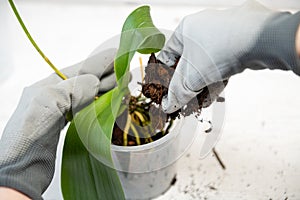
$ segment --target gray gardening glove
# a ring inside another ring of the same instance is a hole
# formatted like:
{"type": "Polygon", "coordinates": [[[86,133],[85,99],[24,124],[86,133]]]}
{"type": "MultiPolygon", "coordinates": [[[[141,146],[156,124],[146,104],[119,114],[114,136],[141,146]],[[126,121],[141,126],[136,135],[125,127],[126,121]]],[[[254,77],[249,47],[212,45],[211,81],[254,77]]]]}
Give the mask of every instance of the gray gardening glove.
{"type": "Polygon", "coordinates": [[[176,71],[170,83],[168,95],[163,98],[162,105],[165,112],[172,113],[185,105],[207,85],[226,79],[233,75],[241,72],[247,68],[254,69],[270,69],[293,70],[296,74],[300,75],[300,63],[299,58],[296,53],[295,40],[297,30],[300,20],[300,12],[293,14],[286,12],[276,12],[266,8],[254,1],[248,1],[239,7],[223,10],[207,10],[190,15],[184,18],[158,57],[163,63],[170,66],[174,64],[179,57],[181,57],[177,66],[176,71]]]}
{"type": "Polygon", "coordinates": [[[99,93],[105,92],[115,86],[115,76],[113,72],[113,60],[116,50],[110,49],[99,53],[76,65],[61,70],[68,78],[68,80],[63,80],[55,74],[53,74],[47,78],[38,82],[27,88],[25,88],[18,106],[5,128],[3,135],[0,141],[0,185],[18,190],[33,199],[41,199],[41,196],[51,182],[54,172],[57,146],[60,132],[66,124],[66,113],[70,112],[75,113],[93,101],[95,96],[99,93]]]}

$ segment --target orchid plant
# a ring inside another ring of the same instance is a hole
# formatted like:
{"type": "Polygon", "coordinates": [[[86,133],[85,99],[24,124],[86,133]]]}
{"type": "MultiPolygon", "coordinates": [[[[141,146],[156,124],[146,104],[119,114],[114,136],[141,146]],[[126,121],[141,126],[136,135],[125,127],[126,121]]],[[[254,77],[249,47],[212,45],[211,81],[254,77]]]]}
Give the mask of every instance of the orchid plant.
{"type": "MultiPolygon", "coordinates": [[[[69,113],[67,117],[70,121],[70,123],[64,143],[63,156],[62,161],[61,186],[64,199],[126,199],[117,172],[114,168],[114,165],[111,153],[111,141],[114,124],[117,118],[124,110],[122,101],[129,92],[128,85],[130,81],[130,77],[129,73],[131,61],[136,51],[142,54],[149,54],[157,52],[164,46],[165,41],[165,37],[154,25],[151,18],[149,6],[141,6],[133,11],[126,19],[123,26],[118,51],[114,61],[114,68],[118,86],[96,99],[89,105],[73,116],[69,113]]],[[[68,79],[65,75],[61,73],[45,55],[38,46],[30,34],[18,12],[13,0],[8,0],[22,28],[30,41],[38,52],[55,72],[63,79],[68,79]]]]}

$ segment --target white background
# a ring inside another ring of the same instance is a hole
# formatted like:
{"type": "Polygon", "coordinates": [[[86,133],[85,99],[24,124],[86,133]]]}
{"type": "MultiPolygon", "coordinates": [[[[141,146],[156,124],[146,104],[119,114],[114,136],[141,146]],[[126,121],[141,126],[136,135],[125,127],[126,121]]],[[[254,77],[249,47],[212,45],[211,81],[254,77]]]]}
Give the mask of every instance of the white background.
{"type": "MultiPolygon", "coordinates": [[[[196,139],[192,147],[178,163],[178,182],[165,194],[157,199],[161,200],[178,199],[239,199],[288,199],[300,200],[300,111],[300,78],[291,72],[271,71],[266,70],[257,72],[248,71],[232,77],[226,89],[226,117],[221,138],[217,146],[220,155],[227,167],[226,171],[222,170],[214,158],[210,155],[203,159],[199,160],[199,150],[200,138],[196,139]]],[[[141,1],[103,1],[95,3],[97,1],[66,1],[62,3],[58,1],[32,1],[17,1],[17,6],[29,29],[36,41],[50,59],[60,68],[67,66],[84,59],[102,42],[119,33],[126,16],[139,5],[141,1]]],[[[1,134],[20,97],[23,88],[49,75],[52,71],[37,53],[27,39],[8,6],[8,2],[0,1],[0,92],[1,96],[0,113],[0,132],[1,134]]],[[[217,6],[221,7],[239,4],[244,1],[190,1],[186,2],[177,0],[172,3],[157,1],[142,1],[151,5],[153,20],[158,27],[173,30],[183,16],[201,10],[205,6],[217,6]]],[[[298,0],[280,1],[268,1],[262,1],[274,8],[295,10],[300,9],[300,4],[298,0]]],[[[46,193],[45,199],[60,199],[59,192],[59,171],[57,171],[52,185],[46,193]]],[[[59,169],[60,157],[56,161],[59,169]]]]}

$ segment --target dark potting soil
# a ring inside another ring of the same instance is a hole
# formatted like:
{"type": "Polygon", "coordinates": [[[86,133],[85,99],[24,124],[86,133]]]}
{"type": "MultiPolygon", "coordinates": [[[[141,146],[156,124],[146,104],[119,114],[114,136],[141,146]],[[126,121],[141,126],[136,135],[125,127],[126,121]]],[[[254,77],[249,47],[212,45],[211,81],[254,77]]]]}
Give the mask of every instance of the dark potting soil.
{"type": "Polygon", "coordinates": [[[186,117],[192,114],[199,116],[203,107],[204,108],[209,106],[216,100],[222,103],[225,99],[219,95],[227,84],[228,80],[223,81],[211,84],[206,87],[184,107],[171,114],[166,114],[162,111],[161,104],[163,96],[167,95],[170,82],[180,58],[178,58],[176,63],[170,67],[165,65],[156,58],[154,54],[151,54],[147,65],[145,69],[144,83],[141,83],[142,87],[142,94],[151,100],[147,101],[139,101],[141,97],[134,97],[132,96],[124,98],[124,104],[128,105],[124,112],[117,118],[114,128],[112,138],[112,143],[116,145],[127,146],[133,146],[138,145],[138,139],[140,145],[148,143],[159,139],[168,133],[173,121],[178,117],[182,116],[186,117]],[[128,128],[128,116],[132,117],[131,118],[132,127],[128,128]],[[124,137],[124,131],[128,133],[125,139],[124,137]],[[125,140],[127,144],[123,144],[125,140]]]}
{"type": "MultiPolygon", "coordinates": [[[[168,92],[168,88],[172,77],[174,73],[180,58],[178,58],[174,65],[170,67],[164,64],[156,58],[152,53],[149,59],[148,64],[145,70],[145,84],[143,84],[142,91],[145,96],[152,99],[156,104],[161,104],[162,99],[168,92]]],[[[220,101],[225,101],[224,97],[219,97],[219,95],[227,84],[229,80],[225,80],[211,84],[206,87],[202,89],[202,91],[185,106],[171,115],[180,114],[184,116],[188,116],[194,114],[200,115],[201,109],[209,106],[217,99],[220,101]]]]}

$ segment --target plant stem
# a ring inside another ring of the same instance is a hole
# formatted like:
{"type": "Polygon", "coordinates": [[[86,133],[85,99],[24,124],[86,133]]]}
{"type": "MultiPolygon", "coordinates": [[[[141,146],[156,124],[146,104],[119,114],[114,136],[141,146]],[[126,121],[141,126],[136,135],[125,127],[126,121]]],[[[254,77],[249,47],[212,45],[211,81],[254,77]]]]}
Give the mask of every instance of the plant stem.
{"type": "Polygon", "coordinates": [[[146,134],[146,140],[148,140],[148,142],[153,142],[153,138],[152,140],[151,135],[150,133],[152,133],[151,129],[149,127],[152,125],[150,124],[147,129],[148,131],[146,134]]]}
{"type": "Polygon", "coordinates": [[[168,133],[169,133],[170,128],[172,127],[173,123],[173,121],[175,120],[171,119],[166,129],[166,131],[163,131],[163,136],[168,133]]]}
{"type": "Polygon", "coordinates": [[[130,126],[136,138],[137,145],[141,145],[141,144],[138,132],[137,131],[133,124],[130,125],[130,126]]]}
{"type": "Polygon", "coordinates": [[[31,43],[42,57],[49,65],[55,72],[58,76],[59,76],[64,80],[68,79],[67,78],[63,73],[59,71],[45,55],[38,46],[35,42],[31,35],[30,34],[22,20],[22,19],[19,14],[15,5],[13,2],[13,0],[8,0],[11,7],[15,15],[18,20],[18,21],[26,35],[28,39],[29,39],[31,43]]]}
{"type": "Polygon", "coordinates": [[[214,156],[215,154],[215,156],[217,160],[221,166],[224,171],[226,168],[225,164],[223,163],[218,154],[215,148],[212,149],[214,156]]]}
{"type": "Polygon", "coordinates": [[[133,113],[139,118],[140,122],[141,123],[137,123],[141,126],[142,126],[146,125],[149,121],[150,120],[146,118],[146,120],[143,114],[141,113],[145,111],[141,109],[143,108],[140,109],[136,108],[136,109],[133,113]],[[142,111],[139,111],[140,110],[142,111]]]}
{"type": "Polygon", "coordinates": [[[142,130],[145,130],[143,131],[143,135],[144,135],[146,139],[145,140],[149,142],[153,142],[153,141],[151,137],[151,133],[150,135],[151,132],[150,127],[153,125],[150,124],[146,126],[148,127],[142,130]]]}
{"type": "Polygon", "coordinates": [[[131,117],[128,113],[126,124],[123,132],[123,141],[124,139],[123,144],[124,142],[123,146],[127,146],[128,142],[128,138],[127,136],[129,132],[131,121],[131,117]]]}
{"type": "Polygon", "coordinates": [[[143,66],[142,59],[143,58],[139,57],[140,66],[141,76],[142,80],[142,84],[144,81],[144,71],[143,66]]]}

